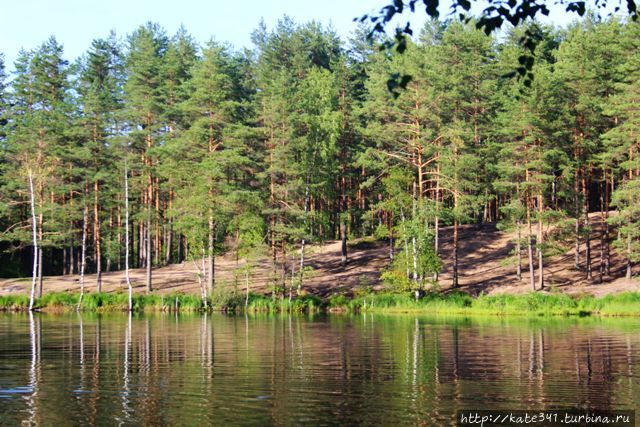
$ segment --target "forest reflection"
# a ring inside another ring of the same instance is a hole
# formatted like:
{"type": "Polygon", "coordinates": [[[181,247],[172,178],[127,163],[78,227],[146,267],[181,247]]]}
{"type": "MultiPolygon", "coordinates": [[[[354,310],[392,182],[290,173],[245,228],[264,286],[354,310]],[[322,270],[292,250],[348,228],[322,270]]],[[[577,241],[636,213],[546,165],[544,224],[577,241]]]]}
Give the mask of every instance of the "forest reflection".
{"type": "Polygon", "coordinates": [[[186,316],[164,315],[50,315],[29,313],[0,316],[0,424],[161,424],[233,423],[238,424],[336,424],[439,423],[452,421],[457,409],[481,408],[537,410],[554,407],[577,407],[607,409],[636,408],[640,402],[637,368],[640,322],[633,319],[491,319],[390,317],[366,315],[354,316],[230,316],[218,315],[186,316]]]}

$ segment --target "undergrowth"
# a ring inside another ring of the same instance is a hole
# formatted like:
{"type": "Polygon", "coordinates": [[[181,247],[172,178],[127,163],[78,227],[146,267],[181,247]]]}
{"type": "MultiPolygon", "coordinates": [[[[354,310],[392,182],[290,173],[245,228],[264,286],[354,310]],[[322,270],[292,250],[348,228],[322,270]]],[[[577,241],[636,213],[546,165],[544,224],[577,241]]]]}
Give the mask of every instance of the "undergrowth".
{"type": "MultiPolygon", "coordinates": [[[[629,292],[597,298],[590,296],[573,297],[566,294],[539,292],[515,295],[508,294],[474,297],[462,292],[430,292],[416,300],[411,293],[371,292],[361,293],[351,297],[341,294],[332,295],[324,301],[315,295],[305,294],[293,298],[272,296],[250,293],[247,299],[245,294],[220,291],[203,301],[198,295],[177,293],[163,295],[157,294],[137,294],[133,296],[133,311],[182,311],[187,312],[212,311],[266,313],[310,313],[324,311],[447,314],[530,315],[563,315],[586,316],[591,315],[614,316],[640,316],[640,292],[629,292]]],[[[128,295],[124,293],[86,293],[78,310],[97,312],[126,311],[128,307],[128,295]]],[[[70,311],[78,309],[79,293],[47,293],[34,302],[37,310],[70,311]]],[[[26,311],[29,305],[29,297],[25,295],[0,295],[0,311],[26,311]]]]}

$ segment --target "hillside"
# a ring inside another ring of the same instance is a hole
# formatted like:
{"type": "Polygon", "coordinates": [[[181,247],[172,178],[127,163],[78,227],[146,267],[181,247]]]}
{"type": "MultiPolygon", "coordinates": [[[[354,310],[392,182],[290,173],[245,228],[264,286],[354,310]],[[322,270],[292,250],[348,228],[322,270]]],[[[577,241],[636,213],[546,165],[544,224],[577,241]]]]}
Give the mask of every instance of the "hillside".
{"type": "MultiPolygon", "coordinates": [[[[460,228],[459,273],[460,289],[472,294],[524,293],[530,291],[526,256],[523,256],[523,274],[522,281],[517,280],[514,267],[506,264],[514,247],[512,234],[500,231],[492,224],[478,225],[465,225],[460,228]]],[[[372,286],[377,289],[381,289],[380,274],[389,263],[389,248],[386,242],[360,240],[349,244],[349,263],[343,268],[340,264],[340,241],[329,241],[322,245],[310,246],[307,263],[313,267],[312,277],[305,280],[304,290],[320,296],[326,296],[335,293],[351,293],[359,287],[372,286]]],[[[575,270],[573,250],[547,260],[545,271],[546,286],[569,294],[591,294],[597,296],[629,290],[640,291],[640,281],[624,279],[624,264],[612,248],[612,263],[611,276],[605,276],[602,284],[598,282],[599,256],[599,215],[592,214],[590,219],[595,235],[592,241],[592,252],[594,280],[586,280],[584,271],[575,270]]],[[[154,269],[153,273],[154,289],[161,293],[179,292],[199,293],[199,286],[195,264],[187,262],[154,269]]],[[[232,253],[216,259],[216,286],[231,291],[236,287],[236,270],[238,291],[244,291],[244,273],[238,270],[244,264],[241,259],[237,265],[232,253]]],[[[452,229],[444,227],[441,236],[444,267],[439,279],[440,289],[450,289],[451,269],[452,229]]],[[[270,291],[268,284],[272,273],[270,261],[265,259],[253,269],[250,278],[251,291],[265,293],[270,291]]],[[[79,275],[46,277],[44,281],[44,292],[59,291],[77,291],[79,287],[79,275]]],[[[28,293],[30,278],[15,279],[0,279],[0,294],[28,293]]],[[[107,292],[125,291],[126,284],[123,272],[103,273],[103,289],[107,292]]],[[[132,269],[130,274],[136,292],[144,292],[145,269],[132,269]]],[[[85,282],[87,292],[95,292],[95,275],[86,275],[85,282]]]]}

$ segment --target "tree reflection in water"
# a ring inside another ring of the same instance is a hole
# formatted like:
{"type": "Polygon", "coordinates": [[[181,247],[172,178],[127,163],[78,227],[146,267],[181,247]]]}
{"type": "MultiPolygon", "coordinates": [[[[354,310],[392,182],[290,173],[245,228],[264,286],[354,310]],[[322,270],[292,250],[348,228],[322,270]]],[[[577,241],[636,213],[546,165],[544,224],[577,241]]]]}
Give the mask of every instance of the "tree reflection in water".
{"type": "Polygon", "coordinates": [[[21,321],[19,315],[0,315],[0,424],[182,424],[187,420],[199,424],[298,424],[302,423],[381,424],[395,423],[402,425],[451,423],[456,410],[465,408],[534,409],[575,406],[607,409],[636,407],[640,400],[636,352],[640,343],[640,321],[635,319],[452,319],[373,315],[303,316],[146,315],[121,314],[56,316],[45,314],[30,314],[21,321]]]}

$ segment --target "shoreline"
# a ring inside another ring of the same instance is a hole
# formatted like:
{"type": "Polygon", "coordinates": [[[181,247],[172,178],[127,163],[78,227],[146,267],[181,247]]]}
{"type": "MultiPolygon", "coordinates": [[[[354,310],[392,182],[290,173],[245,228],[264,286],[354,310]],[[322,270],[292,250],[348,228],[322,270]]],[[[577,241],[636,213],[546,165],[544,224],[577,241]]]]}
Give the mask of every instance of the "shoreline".
{"type": "MultiPolygon", "coordinates": [[[[558,316],[563,317],[640,317],[640,292],[628,292],[600,297],[586,296],[575,297],[561,293],[541,293],[486,295],[474,297],[462,292],[453,292],[446,294],[428,293],[418,301],[409,293],[393,293],[383,292],[350,297],[343,295],[334,295],[324,299],[311,295],[304,295],[291,298],[273,297],[261,294],[240,294],[215,295],[204,303],[198,295],[181,293],[167,294],[136,294],[133,298],[134,312],[218,312],[241,313],[368,313],[399,314],[478,315],[520,317],[558,316]]],[[[127,312],[128,297],[127,293],[89,293],[84,295],[82,303],[78,309],[79,293],[60,292],[47,294],[35,301],[36,312],[127,312]]],[[[28,312],[28,295],[0,295],[0,312],[28,312]]]]}

